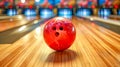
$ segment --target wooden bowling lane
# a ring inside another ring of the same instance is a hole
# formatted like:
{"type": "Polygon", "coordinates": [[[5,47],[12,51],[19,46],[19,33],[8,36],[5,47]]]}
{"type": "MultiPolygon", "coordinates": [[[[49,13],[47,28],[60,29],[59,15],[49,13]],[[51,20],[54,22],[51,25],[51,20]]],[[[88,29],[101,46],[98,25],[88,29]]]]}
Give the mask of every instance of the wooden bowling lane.
{"type": "Polygon", "coordinates": [[[75,17],[74,16],[72,20],[71,20],[75,26],[76,30],[76,39],[71,47],[67,50],[63,52],[56,52],[48,47],[44,41],[43,34],[43,29],[44,25],[42,25],[31,32],[12,44],[4,44],[6,45],[1,44],[0,47],[0,67],[119,67],[120,65],[120,35],[113,32],[109,30],[99,26],[86,20],[80,19],[75,17]]]}
{"type": "Polygon", "coordinates": [[[0,20],[8,20],[12,18],[13,19],[23,19],[25,17],[22,15],[18,15],[12,16],[0,15],[0,20]]]}
{"type": "Polygon", "coordinates": [[[120,16],[116,15],[113,15],[109,16],[109,18],[115,20],[119,20],[120,22],[120,16]]]}
{"type": "Polygon", "coordinates": [[[16,27],[26,24],[35,19],[32,19],[25,17],[21,15],[17,15],[19,16],[12,16],[11,18],[7,16],[5,17],[1,17],[5,19],[0,19],[0,32],[10,29],[16,27]]]}
{"type": "Polygon", "coordinates": [[[120,34],[120,21],[111,19],[98,17],[94,16],[89,16],[91,17],[85,17],[83,18],[89,20],[93,21],[97,21],[95,23],[101,26],[113,31],[119,34],[120,34]]]}

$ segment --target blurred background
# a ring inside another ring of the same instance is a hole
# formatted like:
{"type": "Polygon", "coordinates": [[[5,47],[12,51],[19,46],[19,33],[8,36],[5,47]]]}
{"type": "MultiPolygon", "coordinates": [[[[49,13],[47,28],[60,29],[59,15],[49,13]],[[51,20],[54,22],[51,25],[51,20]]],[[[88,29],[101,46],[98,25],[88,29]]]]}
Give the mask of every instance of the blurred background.
{"type": "Polygon", "coordinates": [[[63,16],[67,18],[71,18],[74,15],[79,17],[84,16],[91,16],[95,15],[93,16],[107,17],[111,15],[120,15],[120,0],[0,0],[0,15],[4,15],[11,16],[22,14],[26,16],[35,16],[39,15],[42,18],[47,18],[55,16],[63,16]]]}

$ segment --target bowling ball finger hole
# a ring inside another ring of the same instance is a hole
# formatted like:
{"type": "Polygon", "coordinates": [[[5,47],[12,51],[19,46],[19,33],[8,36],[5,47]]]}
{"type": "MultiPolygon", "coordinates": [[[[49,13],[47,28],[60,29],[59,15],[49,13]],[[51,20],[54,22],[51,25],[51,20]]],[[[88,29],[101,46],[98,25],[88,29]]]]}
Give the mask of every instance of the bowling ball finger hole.
{"type": "Polygon", "coordinates": [[[54,30],[56,30],[56,27],[51,28],[54,30]]]}
{"type": "Polygon", "coordinates": [[[58,29],[63,30],[63,27],[62,26],[58,29]]]}
{"type": "Polygon", "coordinates": [[[57,38],[59,36],[59,32],[56,32],[55,35],[57,38]]]}

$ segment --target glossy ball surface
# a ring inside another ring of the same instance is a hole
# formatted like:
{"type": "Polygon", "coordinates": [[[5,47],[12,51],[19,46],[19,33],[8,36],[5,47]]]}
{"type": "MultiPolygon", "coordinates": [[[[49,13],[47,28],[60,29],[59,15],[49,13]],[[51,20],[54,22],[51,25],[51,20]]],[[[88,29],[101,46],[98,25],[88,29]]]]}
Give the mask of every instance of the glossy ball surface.
{"type": "Polygon", "coordinates": [[[62,51],[70,47],[74,41],[76,36],[76,32],[75,28],[70,20],[60,17],[56,17],[47,21],[45,27],[44,25],[44,29],[43,33],[44,39],[48,46],[53,49],[57,51],[62,51]]]}

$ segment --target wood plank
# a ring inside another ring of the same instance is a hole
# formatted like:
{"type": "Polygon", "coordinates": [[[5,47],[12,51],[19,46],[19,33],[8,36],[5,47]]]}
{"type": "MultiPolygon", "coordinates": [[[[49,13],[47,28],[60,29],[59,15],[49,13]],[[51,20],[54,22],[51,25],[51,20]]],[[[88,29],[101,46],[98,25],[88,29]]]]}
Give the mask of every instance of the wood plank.
{"type": "Polygon", "coordinates": [[[73,17],[72,21],[76,29],[76,38],[72,46],[67,50],[63,52],[56,52],[48,47],[46,43],[44,42],[43,33],[43,29],[44,25],[41,26],[37,28],[14,43],[8,46],[3,45],[1,46],[0,47],[0,67],[119,67],[120,65],[120,35],[113,32],[109,30],[99,26],[91,22],[73,17]],[[1,48],[6,47],[8,48],[3,49],[1,48]]]}
{"type": "Polygon", "coordinates": [[[16,27],[27,24],[28,23],[31,21],[40,19],[39,16],[33,17],[25,17],[21,15],[16,15],[18,16],[12,16],[12,18],[9,17],[11,16],[2,17],[5,19],[1,20],[0,21],[0,32],[10,29],[16,27]],[[7,18],[6,19],[6,17],[7,17],[7,18]]]}

